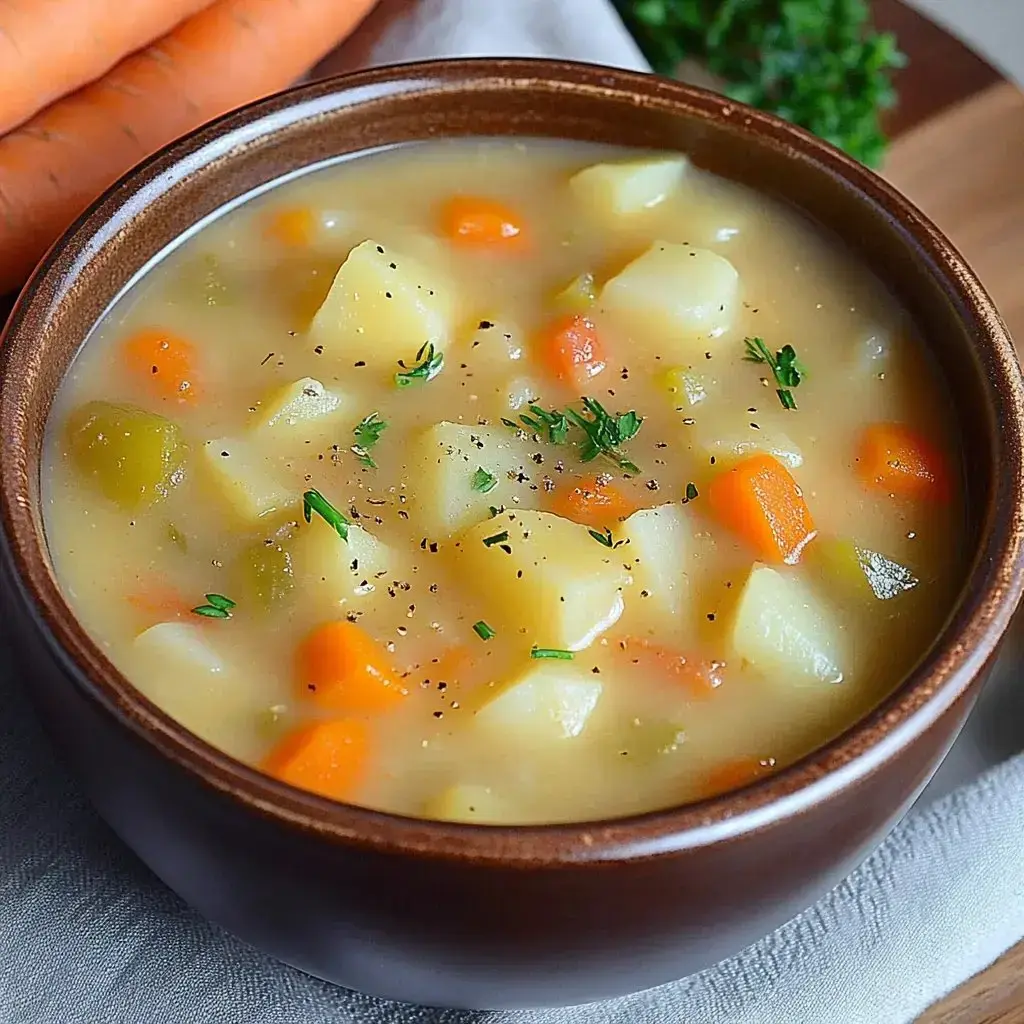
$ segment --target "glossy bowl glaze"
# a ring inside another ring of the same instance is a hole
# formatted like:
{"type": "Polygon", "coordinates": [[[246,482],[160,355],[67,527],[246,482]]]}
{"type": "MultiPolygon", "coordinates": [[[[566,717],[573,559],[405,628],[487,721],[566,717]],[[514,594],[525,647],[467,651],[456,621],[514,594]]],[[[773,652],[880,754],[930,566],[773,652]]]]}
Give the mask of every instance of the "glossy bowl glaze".
{"type": "Polygon", "coordinates": [[[486,60],[405,65],[309,85],[237,112],[176,143],[119,182],[78,221],[48,256],[19,300],[0,350],[0,558],[7,615],[28,687],[53,738],[112,827],[164,881],[209,917],[288,963],[355,989],[416,1002],[473,1008],[570,1004],[640,989],[699,970],[761,938],[838,882],[878,843],[926,783],[962,726],[1020,595],[1022,559],[1022,381],[1011,342],[992,304],[967,266],[936,228],[882,180],[802,131],[717,96],[649,76],[557,62],[486,60]],[[899,689],[869,717],[815,754],[746,790],[686,807],[615,821],[544,827],[486,827],[419,821],[326,801],[264,777],[193,737],[135,691],[82,630],[60,593],[48,560],[39,506],[41,442],[53,396],[72,358],[98,317],[146,263],[197,221],[255,187],[325,158],[413,140],[466,135],[561,137],[686,151],[698,165],[787,201],[843,239],[887,283],[913,316],[950,385],[951,413],[964,433],[970,548],[961,596],[942,633],[899,689]]]}

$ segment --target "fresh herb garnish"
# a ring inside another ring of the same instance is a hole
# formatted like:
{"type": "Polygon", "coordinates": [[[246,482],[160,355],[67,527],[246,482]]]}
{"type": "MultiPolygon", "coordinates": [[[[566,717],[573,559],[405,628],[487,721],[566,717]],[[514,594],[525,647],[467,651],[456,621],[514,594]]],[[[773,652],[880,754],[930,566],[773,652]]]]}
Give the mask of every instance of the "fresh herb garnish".
{"type": "Polygon", "coordinates": [[[768,364],[778,385],[777,394],[783,407],[788,410],[795,410],[797,406],[791,390],[800,384],[806,371],[800,363],[792,345],[786,344],[773,355],[761,337],[747,337],[745,341],[746,354],[745,359],[752,362],[768,364]]]}
{"type": "Polygon", "coordinates": [[[481,639],[485,641],[489,640],[495,636],[495,630],[489,624],[482,620],[480,620],[473,625],[473,629],[481,639]]]}
{"type": "Polygon", "coordinates": [[[378,442],[388,423],[380,419],[379,413],[373,412],[360,421],[354,429],[356,444],[352,446],[351,450],[362,464],[368,468],[377,468],[377,464],[369,453],[370,449],[378,442]]]}
{"type": "Polygon", "coordinates": [[[508,531],[503,531],[499,533],[483,539],[483,544],[488,547],[490,547],[496,544],[500,544],[508,540],[509,536],[508,531]]]}
{"type": "Polygon", "coordinates": [[[397,387],[407,387],[417,382],[426,382],[431,380],[440,373],[444,365],[444,357],[442,352],[436,350],[434,343],[425,343],[418,351],[416,355],[417,365],[408,368],[403,360],[399,360],[399,365],[402,369],[394,375],[397,387]]]}
{"type": "Polygon", "coordinates": [[[343,541],[348,541],[348,528],[351,524],[347,518],[317,491],[310,489],[303,494],[303,510],[304,518],[307,523],[311,522],[311,516],[314,512],[332,527],[343,541]]]}
{"type": "Polygon", "coordinates": [[[612,534],[610,529],[605,527],[603,533],[594,529],[588,529],[588,533],[597,541],[608,548],[612,548],[614,545],[612,534]]]}
{"type": "Polygon", "coordinates": [[[699,493],[695,484],[692,481],[687,483],[684,496],[683,503],[687,503],[696,499],[699,493]]]}
{"type": "Polygon", "coordinates": [[[191,609],[192,613],[205,617],[226,619],[231,617],[231,610],[236,607],[236,603],[230,599],[218,594],[205,594],[205,599],[207,603],[191,609]]]}
{"type": "Polygon", "coordinates": [[[907,63],[892,33],[877,33],[871,26],[866,0],[617,0],[615,6],[654,68],[659,73],[673,75],[684,60],[698,61],[723,84],[728,97],[772,112],[815,133],[871,166],[880,164],[886,145],[878,114],[896,101],[891,72],[907,63]]]}
{"type": "Polygon", "coordinates": [[[530,652],[531,658],[536,659],[573,660],[574,656],[573,652],[567,650],[557,649],[541,648],[533,647],[530,652]]]}
{"type": "MultiPolygon", "coordinates": [[[[535,404],[528,405],[530,415],[521,414],[520,419],[527,429],[534,433],[547,436],[549,442],[555,444],[565,444],[568,436],[570,425],[565,414],[556,410],[547,411],[535,404]]],[[[507,426],[517,429],[523,429],[520,425],[510,420],[502,418],[502,422],[507,426]]]]}
{"type": "Polygon", "coordinates": [[[498,483],[497,477],[482,467],[478,467],[472,477],[471,484],[473,490],[484,494],[488,493],[496,487],[498,483]]]}

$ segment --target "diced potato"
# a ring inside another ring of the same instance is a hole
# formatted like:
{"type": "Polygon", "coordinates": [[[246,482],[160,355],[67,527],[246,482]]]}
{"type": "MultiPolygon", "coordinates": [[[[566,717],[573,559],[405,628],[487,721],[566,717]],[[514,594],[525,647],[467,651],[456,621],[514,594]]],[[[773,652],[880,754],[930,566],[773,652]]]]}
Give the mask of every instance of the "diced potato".
{"type": "Polygon", "coordinates": [[[688,162],[684,156],[662,157],[595,164],[575,174],[569,182],[572,192],[590,211],[613,217],[619,217],[639,212],[658,205],[677,189],[685,174],[688,162]]]}
{"type": "Polygon", "coordinates": [[[675,402],[676,406],[696,406],[703,402],[717,386],[718,382],[711,374],[697,372],[691,367],[672,367],[661,376],[661,382],[675,402]]]}
{"type": "Polygon", "coordinates": [[[631,582],[620,549],[613,551],[596,542],[585,527],[550,513],[517,509],[486,520],[469,529],[454,546],[453,563],[465,586],[475,588],[489,623],[502,633],[522,633],[524,648],[531,645],[581,651],[617,621],[623,612],[623,589],[631,582]],[[493,540],[507,532],[507,541],[493,540]]]}
{"type": "Polygon", "coordinates": [[[288,544],[296,585],[304,598],[323,615],[333,615],[343,606],[385,590],[389,580],[399,573],[399,560],[394,551],[359,525],[348,526],[348,541],[343,541],[331,526],[318,517],[313,517],[309,524],[300,524],[298,535],[288,544]]]}
{"type": "Polygon", "coordinates": [[[764,453],[772,455],[790,469],[797,469],[804,463],[804,457],[801,448],[784,432],[761,428],[756,429],[748,425],[737,429],[727,429],[714,433],[702,433],[698,440],[699,445],[708,457],[714,456],[719,466],[726,465],[731,461],[757,453],[764,453]]]}
{"type": "Polygon", "coordinates": [[[739,275],[730,262],[712,251],[681,244],[659,241],[607,282],[601,292],[600,307],[615,320],[620,330],[644,349],[643,355],[658,354],[664,359],[685,361],[710,339],[725,333],[732,325],[739,303],[739,275]]]}
{"type": "Polygon", "coordinates": [[[453,315],[453,303],[443,283],[436,279],[436,273],[417,260],[368,239],[353,248],[337,273],[326,299],[314,317],[309,331],[311,342],[323,346],[323,356],[337,362],[364,361],[368,367],[394,372],[400,359],[411,364],[419,349],[430,342],[442,348],[449,337],[453,315]]]}
{"type": "Polygon", "coordinates": [[[423,810],[424,817],[434,820],[458,821],[469,823],[492,824],[517,823],[520,818],[504,799],[486,785],[456,784],[447,788],[428,801],[423,810]]]}
{"type": "Polygon", "coordinates": [[[207,475],[223,499],[239,518],[247,522],[254,522],[275,512],[295,505],[302,495],[299,491],[278,479],[271,464],[254,441],[221,438],[205,442],[202,448],[203,462],[207,475]]]}
{"type": "Polygon", "coordinates": [[[844,677],[841,629],[821,600],[797,578],[762,565],[755,564],[745,585],[736,611],[732,632],[733,654],[753,665],[768,680],[777,686],[795,686],[819,683],[840,683],[844,677]]]}
{"type": "Polygon", "coordinates": [[[76,410],[67,421],[66,434],[69,455],[75,470],[111,501],[127,510],[143,508],[164,497],[181,479],[187,450],[180,428],[169,419],[131,406],[94,400],[76,410]]]}
{"type": "Polygon", "coordinates": [[[542,390],[536,380],[528,377],[516,377],[509,381],[505,388],[505,394],[508,410],[513,412],[517,411],[537,402],[542,390]]]}
{"type": "Polygon", "coordinates": [[[234,750],[240,719],[256,712],[256,700],[251,681],[244,673],[232,671],[210,643],[205,631],[199,626],[181,622],[163,622],[148,628],[134,640],[128,654],[128,674],[140,691],[174,719],[211,744],[234,750]]]}
{"type": "Polygon", "coordinates": [[[579,275],[571,281],[553,297],[552,304],[557,311],[568,314],[587,314],[596,304],[597,290],[593,273],[586,272],[579,275]]]}
{"type": "Polygon", "coordinates": [[[279,453],[301,453],[309,449],[308,441],[318,444],[333,443],[343,428],[344,419],[353,419],[350,400],[336,391],[328,389],[319,381],[306,377],[289,384],[273,393],[260,407],[253,431],[264,450],[269,446],[279,453]]]}
{"type": "Polygon", "coordinates": [[[463,352],[462,357],[475,376],[481,373],[496,373],[504,377],[512,368],[512,364],[522,361],[526,352],[526,337],[522,329],[514,323],[502,320],[480,319],[470,337],[468,346],[463,352]]]}
{"type": "Polygon", "coordinates": [[[509,489],[508,474],[525,470],[529,460],[523,445],[511,430],[445,422],[441,422],[426,431],[416,444],[409,465],[408,478],[418,481],[413,497],[417,518],[426,536],[437,538],[448,536],[488,516],[489,506],[499,506],[509,489]]]}
{"type": "Polygon", "coordinates": [[[692,530],[684,510],[679,503],[670,503],[658,507],[639,510],[626,519],[617,536],[629,542],[619,549],[625,562],[630,565],[634,583],[629,592],[629,601],[649,624],[658,618],[669,627],[679,624],[686,608],[689,591],[689,583],[686,571],[690,553],[692,530]]]}
{"type": "Polygon", "coordinates": [[[547,743],[579,737],[602,696],[602,683],[598,677],[568,662],[560,661],[534,661],[522,675],[499,690],[498,694],[476,711],[475,721],[479,727],[491,730],[505,743],[534,742],[547,743]]]}

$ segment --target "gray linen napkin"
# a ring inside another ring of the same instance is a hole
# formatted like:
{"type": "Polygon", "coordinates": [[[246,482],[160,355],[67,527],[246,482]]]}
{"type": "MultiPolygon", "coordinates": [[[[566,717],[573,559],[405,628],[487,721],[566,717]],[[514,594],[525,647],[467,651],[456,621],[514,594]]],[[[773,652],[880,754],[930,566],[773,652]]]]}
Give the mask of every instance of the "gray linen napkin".
{"type": "MultiPolygon", "coordinates": [[[[0,670],[0,916],[0,1024],[791,1024],[907,1024],[930,1003],[989,963],[1024,935],[1024,757],[1010,759],[926,807],[927,796],[866,863],[816,905],[750,949],[694,977],[624,999],[566,1010],[502,1013],[440,1011],[395,1004],[338,989],[271,960],[200,918],[157,881],[99,820],[53,757],[25,702],[24,683],[0,670]]],[[[422,0],[409,19],[384,26],[383,35],[339,55],[335,67],[435,55],[556,55],[640,68],[642,60],[605,0],[422,0]]],[[[1017,688],[1018,641],[988,694],[944,770],[944,788],[993,759],[987,728],[994,719],[1006,720],[1005,701],[1017,688]]]]}

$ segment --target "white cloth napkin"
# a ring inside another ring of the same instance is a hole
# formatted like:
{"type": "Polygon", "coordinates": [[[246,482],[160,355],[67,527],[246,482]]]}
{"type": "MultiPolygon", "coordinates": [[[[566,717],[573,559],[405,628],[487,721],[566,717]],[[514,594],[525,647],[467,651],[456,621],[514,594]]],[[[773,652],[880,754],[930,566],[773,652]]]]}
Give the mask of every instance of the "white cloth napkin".
{"type": "MultiPolygon", "coordinates": [[[[696,976],[621,1000],[564,1010],[505,1013],[439,1011],[394,1004],[338,989],[271,960],[201,919],[156,880],[107,830],[53,759],[24,700],[21,683],[6,671],[0,683],[0,1024],[904,1024],[1024,936],[1024,757],[1013,757],[928,806],[927,796],[866,863],[811,909],[743,953],[696,976]]],[[[365,33],[333,61],[334,67],[444,55],[554,55],[640,68],[644,62],[605,0],[422,0],[402,21],[377,18],[382,34],[365,33]]],[[[1005,708],[1018,689],[1017,652],[1004,657],[1001,681],[991,687],[945,769],[946,784],[992,760],[1001,748],[1021,749],[1017,736],[990,727],[1023,717],[1005,708]]]]}

